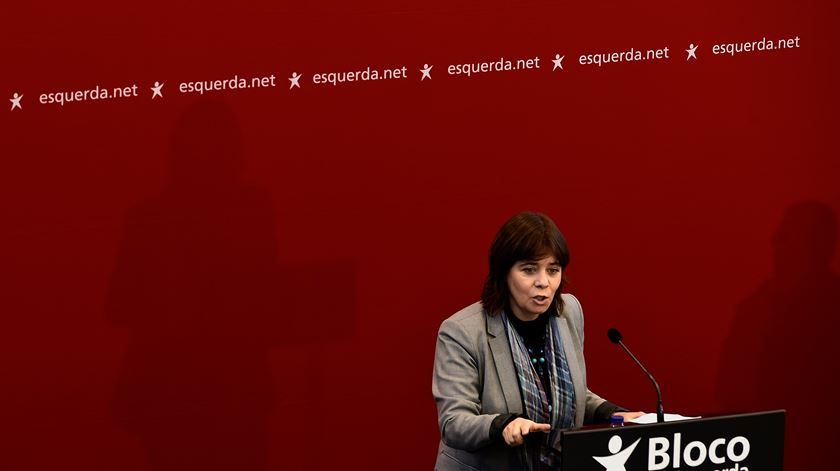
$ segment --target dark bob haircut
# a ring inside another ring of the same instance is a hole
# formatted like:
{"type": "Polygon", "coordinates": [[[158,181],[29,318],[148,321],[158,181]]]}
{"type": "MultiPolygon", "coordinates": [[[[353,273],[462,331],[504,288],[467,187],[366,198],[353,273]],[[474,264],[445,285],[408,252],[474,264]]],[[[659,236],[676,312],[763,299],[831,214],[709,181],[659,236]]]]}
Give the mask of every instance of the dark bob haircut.
{"type": "Polygon", "coordinates": [[[554,255],[562,268],[560,285],[555,294],[554,303],[557,309],[556,316],[563,311],[562,292],[567,283],[566,270],[570,260],[568,245],[563,235],[552,220],[544,214],[533,212],[522,212],[510,218],[499,230],[489,250],[489,272],[483,290],[481,300],[484,310],[490,315],[496,315],[508,305],[510,295],[507,280],[508,274],[515,263],[524,260],[535,260],[554,255]]]}

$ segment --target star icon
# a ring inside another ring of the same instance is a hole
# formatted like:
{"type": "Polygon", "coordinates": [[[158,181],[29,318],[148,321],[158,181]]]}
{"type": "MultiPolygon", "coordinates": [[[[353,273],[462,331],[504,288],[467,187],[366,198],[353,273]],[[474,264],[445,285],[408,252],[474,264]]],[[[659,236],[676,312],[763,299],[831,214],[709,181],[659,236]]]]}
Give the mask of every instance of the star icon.
{"type": "Polygon", "coordinates": [[[631,455],[639,443],[641,439],[638,439],[632,444],[623,450],[621,450],[622,443],[621,436],[615,435],[610,440],[608,444],[608,448],[611,454],[610,456],[594,456],[592,457],[606,469],[603,471],[626,471],[625,465],[631,455]]]}
{"type": "Polygon", "coordinates": [[[426,79],[427,78],[431,80],[432,78],[430,74],[430,72],[433,66],[427,65],[429,64],[424,64],[424,68],[420,69],[422,73],[421,81],[426,79]]]}
{"type": "Polygon", "coordinates": [[[290,90],[295,87],[300,88],[300,86],[299,81],[302,76],[302,74],[298,74],[297,72],[293,72],[292,76],[288,79],[291,83],[289,88],[290,90]]]}
{"type": "Polygon", "coordinates": [[[688,53],[687,57],[687,61],[692,58],[696,59],[697,61],[696,52],[698,45],[691,43],[689,47],[686,51],[688,53]]]}
{"type": "Polygon", "coordinates": [[[9,99],[12,104],[11,109],[10,111],[16,109],[14,108],[21,109],[22,111],[21,100],[23,97],[23,95],[17,93],[17,92],[13,94],[13,98],[9,99]]]}
{"type": "Polygon", "coordinates": [[[563,70],[562,62],[565,57],[566,56],[561,56],[560,54],[556,54],[554,59],[552,61],[554,65],[552,70],[560,69],[563,70]]]}
{"type": "Polygon", "coordinates": [[[153,93],[152,98],[153,99],[157,97],[161,97],[162,99],[162,94],[161,90],[164,85],[163,83],[159,83],[157,80],[154,85],[151,89],[153,93]]]}

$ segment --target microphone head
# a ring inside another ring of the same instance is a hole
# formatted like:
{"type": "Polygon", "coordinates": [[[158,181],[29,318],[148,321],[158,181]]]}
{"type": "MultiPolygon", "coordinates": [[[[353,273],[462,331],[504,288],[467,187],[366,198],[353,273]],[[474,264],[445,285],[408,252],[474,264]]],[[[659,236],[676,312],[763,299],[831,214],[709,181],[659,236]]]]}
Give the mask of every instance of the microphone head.
{"type": "Polygon", "coordinates": [[[608,331],[608,337],[611,342],[617,344],[623,340],[622,335],[618,330],[614,328],[610,328],[608,331]]]}

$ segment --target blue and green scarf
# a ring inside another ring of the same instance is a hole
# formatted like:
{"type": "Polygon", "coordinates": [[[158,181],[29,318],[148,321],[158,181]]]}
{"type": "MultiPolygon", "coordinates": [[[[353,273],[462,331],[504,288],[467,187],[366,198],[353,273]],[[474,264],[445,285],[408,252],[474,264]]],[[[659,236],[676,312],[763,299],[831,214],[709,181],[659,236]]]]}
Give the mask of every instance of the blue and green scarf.
{"type": "Polygon", "coordinates": [[[539,423],[550,423],[551,427],[548,444],[554,443],[560,429],[570,428],[574,424],[575,412],[575,395],[569,368],[559,331],[559,318],[553,316],[546,324],[546,357],[548,364],[551,392],[550,397],[544,391],[537,372],[532,363],[523,339],[510,323],[507,315],[503,310],[502,314],[517,374],[525,411],[525,417],[539,423]]]}

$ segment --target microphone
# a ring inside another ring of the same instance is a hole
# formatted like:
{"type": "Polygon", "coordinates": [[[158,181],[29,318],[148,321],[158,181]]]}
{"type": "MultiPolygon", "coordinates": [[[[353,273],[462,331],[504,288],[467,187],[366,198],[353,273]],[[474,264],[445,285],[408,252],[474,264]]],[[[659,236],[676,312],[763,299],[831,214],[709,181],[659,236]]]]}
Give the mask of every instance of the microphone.
{"type": "Polygon", "coordinates": [[[624,350],[635,362],[647,376],[653,384],[656,390],[658,402],[657,409],[657,423],[664,423],[664,412],[661,392],[658,384],[651,374],[646,369],[642,364],[630,351],[623,342],[623,338],[620,332],[614,328],[610,328],[608,331],[608,337],[611,342],[620,345],[624,350]]]}

